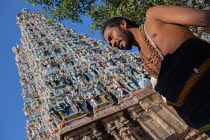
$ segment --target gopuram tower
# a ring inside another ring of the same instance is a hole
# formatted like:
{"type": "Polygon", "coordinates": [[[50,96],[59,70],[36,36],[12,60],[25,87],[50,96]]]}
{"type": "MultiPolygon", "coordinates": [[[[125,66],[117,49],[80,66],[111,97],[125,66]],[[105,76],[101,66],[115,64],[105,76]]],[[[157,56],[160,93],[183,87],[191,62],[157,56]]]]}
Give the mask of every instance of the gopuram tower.
{"type": "Polygon", "coordinates": [[[177,138],[179,134],[183,133],[187,126],[180,119],[171,108],[167,107],[160,96],[151,88],[150,77],[141,66],[141,60],[137,53],[129,53],[125,51],[120,51],[105,45],[100,41],[96,39],[92,39],[81,33],[77,33],[72,29],[64,27],[62,24],[48,21],[43,15],[39,13],[31,12],[27,9],[23,9],[21,13],[17,14],[17,17],[22,36],[21,40],[22,44],[12,48],[16,55],[16,59],[20,77],[20,81],[22,88],[22,93],[24,104],[23,110],[26,116],[26,123],[27,139],[32,140],[116,140],[145,140],[173,138],[177,138]]]}

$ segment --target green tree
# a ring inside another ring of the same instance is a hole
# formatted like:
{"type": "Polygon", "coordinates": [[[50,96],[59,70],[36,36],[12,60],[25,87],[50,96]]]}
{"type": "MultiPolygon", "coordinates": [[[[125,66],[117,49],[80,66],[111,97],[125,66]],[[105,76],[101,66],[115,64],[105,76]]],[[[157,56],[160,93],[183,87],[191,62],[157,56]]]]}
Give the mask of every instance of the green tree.
{"type": "Polygon", "coordinates": [[[93,4],[98,0],[25,0],[27,1],[34,6],[39,5],[43,6],[42,10],[41,8],[42,13],[49,17],[53,20],[57,20],[61,21],[63,20],[70,19],[74,22],[77,22],[82,23],[81,16],[86,14],[90,12],[92,8],[92,4],[93,4]]]}
{"type": "MultiPolygon", "coordinates": [[[[29,3],[37,5],[43,5],[42,12],[45,14],[49,15],[52,19],[61,21],[63,20],[70,19],[74,22],[77,22],[82,23],[81,16],[85,15],[91,17],[93,21],[90,27],[92,31],[100,29],[101,26],[104,21],[108,19],[116,16],[120,16],[128,18],[131,20],[135,21],[140,24],[144,23],[146,10],[151,7],[157,5],[175,5],[194,8],[197,9],[203,9],[209,6],[210,6],[210,2],[209,0],[205,0],[205,1],[201,3],[197,0],[192,0],[191,4],[189,4],[189,0],[73,0],[27,0],[29,3]]],[[[192,28],[193,31],[198,34],[200,32],[198,32],[197,28],[192,28]]]]}

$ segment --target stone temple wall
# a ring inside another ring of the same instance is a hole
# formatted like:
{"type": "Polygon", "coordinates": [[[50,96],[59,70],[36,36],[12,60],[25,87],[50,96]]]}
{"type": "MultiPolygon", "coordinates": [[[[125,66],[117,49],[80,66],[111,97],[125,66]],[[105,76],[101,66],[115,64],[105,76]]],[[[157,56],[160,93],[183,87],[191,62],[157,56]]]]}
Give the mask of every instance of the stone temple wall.
{"type": "Polygon", "coordinates": [[[162,98],[158,93],[151,89],[146,90],[138,93],[131,99],[126,101],[119,105],[115,105],[112,109],[104,110],[95,113],[93,117],[88,117],[73,124],[65,127],[60,130],[59,135],[59,140],[209,140],[210,138],[206,135],[195,130],[191,128],[187,134],[185,135],[186,130],[189,128],[180,117],[176,113],[172,107],[166,105],[162,98]],[[186,137],[183,139],[184,136],[186,137]]]}

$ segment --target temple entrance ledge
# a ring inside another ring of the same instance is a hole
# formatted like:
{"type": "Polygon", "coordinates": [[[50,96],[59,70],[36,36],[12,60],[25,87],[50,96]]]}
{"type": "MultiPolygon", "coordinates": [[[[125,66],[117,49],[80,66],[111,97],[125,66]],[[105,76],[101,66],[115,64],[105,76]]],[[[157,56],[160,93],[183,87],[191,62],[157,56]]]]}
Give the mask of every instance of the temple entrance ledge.
{"type": "Polygon", "coordinates": [[[124,102],[120,105],[124,108],[127,108],[136,104],[138,104],[134,101],[132,100],[128,100],[124,102]]]}
{"type": "MultiPolygon", "coordinates": [[[[147,94],[148,90],[152,90],[152,87],[146,87],[148,88],[140,89],[135,91],[130,93],[130,94],[124,96],[120,99],[118,104],[121,104],[126,101],[129,100],[133,99],[134,97],[139,95],[140,96],[145,96],[146,97],[150,95],[151,94],[146,95],[148,94],[145,95],[146,92],[147,94]]],[[[134,101],[136,101],[135,99],[134,101]]]]}
{"type": "Polygon", "coordinates": [[[87,115],[87,114],[79,112],[78,113],[65,117],[63,121],[65,121],[59,124],[59,128],[61,129],[67,125],[71,125],[73,122],[78,121],[88,116],[87,115]]]}
{"type": "Polygon", "coordinates": [[[80,129],[85,127],[83,126],[88,126],[88,128],[91,124],[95,124],[95,120],[93,118],[87,117],[81,120],[76,123],[66,126],[61,129],[60,128],[59,134],[60,132],[60,135],[68,133],[69,131],[73,131],[78,129],[79,128],[80,129]]]}
{"type": "Polygon", "coordinates": [[[95,107],[93,111],[94,113],[94,114],[98,112],[103,110],[110,109],[113,105],[113,104],[109,102],[107,102],[97,105],[96,109],[95,107]]]}
{"type": "Polygon", "coordinates": [[[123,107],[119,106],[114,106],[113,109],[115,111],[120,111],[124,109],[123,107]]]}
{"type": "Polygon", "coordinates": [[[146,88],[141,91],[142,90],[136,92],[139,92],[139,94],[135,95],[133,98],[134,101],[138,103],[139,101],[150,96],[154,94],[158,94],[155,90],[150,87],[148,89],[146,88]]]}

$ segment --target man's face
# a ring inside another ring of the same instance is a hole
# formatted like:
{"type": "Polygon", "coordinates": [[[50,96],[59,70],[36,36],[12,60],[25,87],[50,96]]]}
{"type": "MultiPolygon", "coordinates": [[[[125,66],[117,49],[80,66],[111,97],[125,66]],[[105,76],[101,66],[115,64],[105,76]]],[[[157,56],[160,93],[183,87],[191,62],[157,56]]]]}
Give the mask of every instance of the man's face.
{"type": "Polygon", "coordinates": [[[106,27],[104,31],[104,38],[109,45],[113,47],[117,47],[118,49],[125,50],[130,50],[132,49],[132,45],[134,38],[133,34],[131,32],[124,29],[119,28],[115,27],[106,27]]]}

